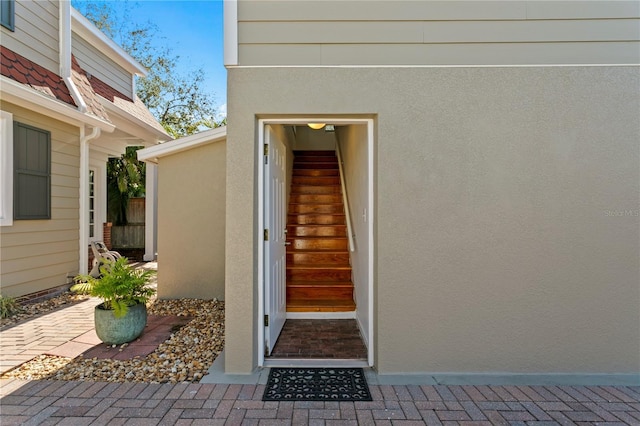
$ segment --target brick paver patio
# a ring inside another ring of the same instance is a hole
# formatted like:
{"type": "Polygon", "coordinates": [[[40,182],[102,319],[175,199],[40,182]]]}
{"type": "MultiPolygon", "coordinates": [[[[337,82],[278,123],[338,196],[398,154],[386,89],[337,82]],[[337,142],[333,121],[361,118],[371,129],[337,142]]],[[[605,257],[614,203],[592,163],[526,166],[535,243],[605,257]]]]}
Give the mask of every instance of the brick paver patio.
{"type": "Polygon", "coordinates": [[[67,425],[335,425],[553,425],[640,425],[640,387],[574,386],[448,386],[389,385],[371,386],[373,402],[261,402],[264,385],[190,384],[146,384],[93,382],[19,381],[3,381],[2,388],[0,423],[4,426],[28,424],[67,425]]]}
{"type": "MultiPolygon", "coordinates": [[[[206,425],[456,425],[640,425],[640,386],[520,386],[370,385],[373,402],[262,402],[263,385],[211,384],[167,384],[41,381],[2,379],[0,383],[0,425],[206,425]]],[[[85,301],[0,331],[0,366],[3,371],[43,353],[52,353],[69,341],[95,343],[89,334],[93,328],[92,313],[95,301],[85,301]]]]}
{"type": "Polygon", "coordinates": [[[0,361],[0,374],[5,372],[39,355],[47,353],[54,355],[60,347],[77,338],[81,340],[77,355],[92,346],[97,338],[89,335],[94,328],[92,319],[94,307],[99,303],[99,299],[90,299],[57,310],[6,328],[0,332],[0,347],[2,354],[0,361]]]}

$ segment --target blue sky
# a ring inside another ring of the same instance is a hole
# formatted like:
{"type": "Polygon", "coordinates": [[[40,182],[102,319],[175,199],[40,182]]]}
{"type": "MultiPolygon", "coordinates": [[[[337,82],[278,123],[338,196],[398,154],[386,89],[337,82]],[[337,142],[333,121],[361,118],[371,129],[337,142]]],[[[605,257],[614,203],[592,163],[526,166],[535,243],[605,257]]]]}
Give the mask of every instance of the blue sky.
{"type": "MultiPolygon", "coordinates": [[[[205,71],[206,77],[205,90],[213,93],[218,110],[226,114],[226,71],[223,64],[223,12],[221,0],[133,0],[129,2],[134,12],[130,18],[134,21],[144,23],[149,21],[157,25],[159,29],[159,36],[158,43],[170,47],[173,53],[180,55],[180,72],[188,73],[189,69],[196,69],[201,68],[205,71]]],[[[113,0],[116,5],[126,3],[117,0],[113,0]]]]}

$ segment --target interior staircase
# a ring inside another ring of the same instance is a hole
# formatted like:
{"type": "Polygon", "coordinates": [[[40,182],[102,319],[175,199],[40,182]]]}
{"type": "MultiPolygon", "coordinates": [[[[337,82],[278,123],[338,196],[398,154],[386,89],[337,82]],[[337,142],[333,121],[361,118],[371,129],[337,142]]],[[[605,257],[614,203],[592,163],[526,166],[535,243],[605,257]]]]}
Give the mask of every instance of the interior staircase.
{"type": "Polygon", "coordinates": [[[286,295],[288,312],[344,312],[355,311],[355,306],[345,216],[340,181],[338,161],[334,151],[295,151],[292,182],[287,222],[287,286],[286,295]]]}

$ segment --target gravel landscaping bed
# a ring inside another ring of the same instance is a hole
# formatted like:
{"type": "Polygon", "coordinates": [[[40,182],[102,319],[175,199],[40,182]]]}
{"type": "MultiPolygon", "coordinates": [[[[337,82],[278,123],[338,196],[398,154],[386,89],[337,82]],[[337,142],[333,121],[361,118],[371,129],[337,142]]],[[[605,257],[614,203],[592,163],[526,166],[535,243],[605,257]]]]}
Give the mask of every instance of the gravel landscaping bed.
{"type": "MultiPolygon", "coordinates": [[[[45,355],[39,356],[2,376],[28,380],[37,380],[42,379],[59,380],[162,383],[198,382],[205,374],[224,346],[224,302],[213,300],[180,299],[178,300],[155,300],[148,306],[148,314],[153,315],[167,315],[190,316],[192,320],[174,333],[151,354],[143,358],[135,358],[131,360],[87,359],[81,356],[74,359],[45,355]]],[[[46,301],[55,307],[75,301],[76,295],[64,295],[58,302],[46,301]],[[71,296],[70,300],[63,299],[71,296]]],[[[28,318],[23,316],[19,321],[28,318]]]]}

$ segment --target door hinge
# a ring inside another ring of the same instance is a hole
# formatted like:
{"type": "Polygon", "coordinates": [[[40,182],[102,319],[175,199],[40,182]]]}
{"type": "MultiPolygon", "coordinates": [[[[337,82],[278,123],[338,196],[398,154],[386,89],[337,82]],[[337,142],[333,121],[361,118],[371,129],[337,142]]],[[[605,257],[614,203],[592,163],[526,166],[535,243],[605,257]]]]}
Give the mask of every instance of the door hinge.
{"type": "Polygon", "coordinates": [[[265,165],[266,164],[268,164],[269,146],[268,144],[264,144],[263,152],[264,158],[265,165]]]}
{"type": "Polygon", "coordinates": [[[264,325],[265,327],[269,326],[269,315],[264,315],[264,325]]]}
{"type": "Polygon", "coordinates": [[[268,229],[264,229],[264,241],[269,241],[269,231],[268,229]]]}

